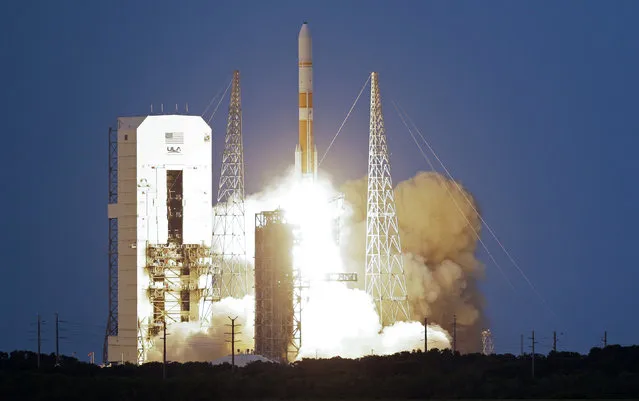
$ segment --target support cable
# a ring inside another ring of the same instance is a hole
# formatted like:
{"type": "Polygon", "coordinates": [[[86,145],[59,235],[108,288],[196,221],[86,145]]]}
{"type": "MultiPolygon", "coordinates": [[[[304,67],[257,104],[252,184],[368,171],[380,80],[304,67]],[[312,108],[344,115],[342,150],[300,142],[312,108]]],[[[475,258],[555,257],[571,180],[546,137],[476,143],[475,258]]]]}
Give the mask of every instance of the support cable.
{"type": "MultiPolygon", "coordinates": [[[[204,116],[210,108],[216,99],[219,97],[223,90],[224,86],[223,84],[218,91],[209,102],[205,109],[201,115],[203,118],[204,116]]],[[[231,78],[224,81],[225,82],[229,81],[227,80],[232,80],[232,75],[231,78]]]]}
{"type": "MultiPolygon", "coordinates": [[[[423,142],[437,160],[444,170],[447,176],[454,184],[463,196],[468,205],[473,209],[489,232],[493,238],[498,244],[509,260],[512,264],[525,280],[535,294],[554,317],[558,319],[558,317],[538,291],[531,281],[503,244],[499,239],[493,230],[466,195],[464,191],[461,190],[461,186],[454,180],[451,174],[437,154],[408,114],[402,109],[402,112],[418,134],[423,142]]],[[[396,104],[396,109],[399,113],[400,106],[396,104]]],[[[405,125],[410,130],[404,119],[400,114],[405,125]]],[[[411,134],[411,135],[416,142],[416,138],[411,134]]],[[[434,167],[429,163],[434,171],[434,167]]],[[[491,255],[491,259],[494,260],[491,255]]]]}
{"type": "Polygon", "coordinates": [[[210,117],[208,118],[207,123],[210,123],[213,118],[215,115],[223,99],[225,98],[226,94],[231,86],[233,81],[233,79],[231,79],[228,84],[223,94],[219,99],[217,104],[210,117]]]}
{"type": "Polygon", "coordinates": [[[350,109],[342,123],[337,132],[330,143],[324,154],[318,163],[318,167],[320,166],[336,139],[338,135],[339,135],[347,120],[351,114],[354,108],[371,78],[371,73],[369,75],[350,109]]]}
{"type": "MultiPolygon", "coordinates": [[[[441,182],[441,178],[438,175],[437,178],[441,185],[445,187],[456,208],[464,218],[493,263],[498,269],[513,291],[517,292],[510,279],[505,274],[502,268],[489,250],[477,231],[468,218],[463,212],[452,194],[449,187],[441,182]]],[[[400,111],[395,101],[391,101],[399,116],[419,150],[433,171],[436,171],[434,165],[417,140],[411,129],[408,125],[404,117],[400,111]]]]}

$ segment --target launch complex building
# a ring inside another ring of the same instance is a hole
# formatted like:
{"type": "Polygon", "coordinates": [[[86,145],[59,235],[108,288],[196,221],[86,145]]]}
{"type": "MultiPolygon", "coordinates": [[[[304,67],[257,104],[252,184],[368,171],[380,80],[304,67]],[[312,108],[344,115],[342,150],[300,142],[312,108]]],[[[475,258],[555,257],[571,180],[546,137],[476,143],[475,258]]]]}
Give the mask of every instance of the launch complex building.
{"type": "Polygon", "coordinates": [[[142,117],[119,118],[117,130],[110,130],[109,187],[109,256],[110,272],[118,272],[110,277],[110,314],[108,323],[117,335],[108,335],[107,342],[109,360],[136,363],[143,362],[152,337],[159,333],[164,323],[200,321],[212,301],[212,292],[205,279],[210,272],[212,168],[211,129],[200,116],[158,115],[142,117]]]}
{"type": "MultiPolygon", "coordinates": [[[[199,116],[175,114],[117,118],[117,127],[109,130],[109,310],[103,354],[104,363],[143,363],[148,361],[148,353],[167,326],[182,322],[195,322],[204,330],[212,326],[212,306],[225,297],[241,298],[255,292],[255,353],[280,362],[295,360],[301,345],[302,291],[308,284],[294,260],[292,249],[300,239],[282,210],[263,211],[253,216],[244,216],[244,174],[241,103],[239,72],[234,71],[217,203],[213,209],[211,127],[199,116]],[[246,218],[255,220],[255,255],[246,255],[245,229],[246,218]]],[[[371,125],[369,155],[367,229],[366,290],[372,297],[383,325],[409,318],[404,277],[378,86],[377,73],[371,74],[371,125]]],[[[295,149],[295,171],[300,179],[316,180],[317,174],[317,152],[313,136],[312,56],[310,31],[304,22],[298,36],[299,98],[299,141],[295,149]]],[[[357,281],[355,273],[334,273],[323,278],[329,281],[357,281]]],[[[338,241],[340,221],[336,220],[334,238],[338,241]]],[[[338,196],[334,201],[338,208],[342,198],[338,196]]]]}

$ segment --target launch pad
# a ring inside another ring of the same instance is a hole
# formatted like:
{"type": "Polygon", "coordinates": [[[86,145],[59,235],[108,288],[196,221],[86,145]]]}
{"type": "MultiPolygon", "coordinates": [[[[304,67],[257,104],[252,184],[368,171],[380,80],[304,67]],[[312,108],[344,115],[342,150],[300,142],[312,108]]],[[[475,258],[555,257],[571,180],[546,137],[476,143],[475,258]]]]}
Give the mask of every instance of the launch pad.
{"type": "MultiPolygon", "coordinates": [[[[287,218],[286,210],[278,209],[273,211],[266,211],[256,214],[255,221],[255,352],[272,360],[282,362],[291,362],[296,360],[303,342],[302,331],[302,313],[308,298],[306,291],[312,289],[315,285],[328,282],[355,282],[359,279],[357,273],[347,272],[329,272],[317,274],[304,265],[306,261],[301,254],[308,238],[304,238],[304,228],[287,218]]],[[[343,207],[343,194],[330,198],[327,206],[332,212],[332,218],[329,224],[332,245],[338,248],[343,207]]]]}
{"type": "MultiPolygon", "coordinates": [[[[254,278],[255,308],[255,353],[276,361],[289,362],[297,358],[302,347],[302,320],[306,290],[333,288],[320,282],[357,282],[358,274],[342,271],[339,250],[344,202],[343,193],[329,198],[313,191],[319,188],[317,152],[313,137],[312,62],[310,30],[305,22],[299,33],[299,139],[295,153],[295,177],[303,185],[297,189],[303,199],[295,205],[303,220],[310,218],[312,224],[297,221],[300,217],[288,218],[286,209],[265,210],[255,214],[255,251],[254,270],[247,261],[246,244],[241,100],[238,71],[234,71],[217,204],[211,211],[212,190],[211,185],[212,164],[211,129],[199,116],[144,116],[118,119],[118,129],[109,132],[109,313],[104,352],[104,361],[144,363],[161,328],[171,324],[199,322],[201,330],[211,329],[213,306],[225,298],[240,299],[251,293],[251,282],[254,278]],[[322,226],[319,238],[314,224],[322,226]],[[327,256],[323,247],[336,251],[327,256]],[[321,208],[325,214],[316,213],[321,208]]],[[[406,288],[377,77],[374,72],[371,76],[371,100],[365,284],[366,292],[373,300],[383,327],[409,318],[406,288]]]]}

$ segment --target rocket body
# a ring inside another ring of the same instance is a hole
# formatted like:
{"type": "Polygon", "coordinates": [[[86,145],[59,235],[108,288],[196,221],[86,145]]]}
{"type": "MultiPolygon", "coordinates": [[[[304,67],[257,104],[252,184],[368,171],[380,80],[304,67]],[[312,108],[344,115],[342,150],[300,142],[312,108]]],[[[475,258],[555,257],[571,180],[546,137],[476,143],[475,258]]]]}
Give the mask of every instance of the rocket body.
{"type": "Polygon", "coordinates": [[[305,21],[300,30],[298,38],[298,59],[299,81],[299,138],[295,153],[295,164],[296,172],[303,177],[312,177],[314,180],[317,176],[317,150],[314,142],[313,121],[313,77],[312,54],[312,42],[308,25],[305,21]]]}

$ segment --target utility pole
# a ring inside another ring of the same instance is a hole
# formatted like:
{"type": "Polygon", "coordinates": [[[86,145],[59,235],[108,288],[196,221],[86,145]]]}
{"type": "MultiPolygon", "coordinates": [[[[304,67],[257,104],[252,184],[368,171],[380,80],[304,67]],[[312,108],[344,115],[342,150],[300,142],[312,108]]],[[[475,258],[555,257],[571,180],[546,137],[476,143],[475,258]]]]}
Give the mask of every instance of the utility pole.
{"type": "Polygon", "coordinates": [[[167,358],[167,347],[166,343],[167,339],[166,324],[166,316],[165,314],[163,321],[163,380],[166,380],[167,376],[166,368],[167,358]]]}
{"type": "Polygon", "coordinates": [[[603,344],[603,348],[607,347],[607,331],[604,331],[603,344]]]}
{"type": "Polygon", "coordinates": [[[534,362],[535,360],[535,346],[537,343],[535,340],[535,333],[533,329],[532,333],[531,342],[532,353],[531,357],[533,358],[531,359],[532,365],[532,376],[534,380],[535,374],[534,362]]]}
{"type": "Polygon", "coordinates": [[[37,316],[37,368],[40,369],[41,363],[41,319],[39,313],[37,316]]]}
{"type": "Polygon", "coordinates": [[[236,326],[241,326],[235,324],[235,320],[239,317],[236,316],[235,318],[228,317],[231,321],[231,325],[226,325],[231,327],[231,333],[225,333],[231,335],[231,340],[232,354],[231,352],[232,360],[232,368],[234,371],[235,367],[235,335],[241,333],[235,331],[236,326]]]}
{"type": "Polygon", "coordinates": [[[524,353],[524,336],[522,333],[520,336],[520,356],[523,357],[524,353]]]}
{"type": "Polygon", "coordinates": [[[557,340],[556,331],[553,331],[553,352],[557,353],[557,340]]]}
{"type": "Polygon", "coordinates": [[[454,314],[453,317],[453,345],[452,343],[453,349],[453,354],[456,353],[457,348],[457,344],[456,327],[456,314],[454,314]]]}
{"type": "Polygon", "coordinates": [[[57,311],[55,314],[55,328],[56,340],[55,345],[56,351],[55,349],[56,355],[56,361],[55,365],[58,366],[59,364],[60,359],[59,354],[59,319],[57,311]]]}
{"type": "Polygon", "coordinates": [[[425,330],[424,337],[424,352],[428,352],[428,337],[427,330],[428,322],[428,318],[424,318],[424,326],[425,330]]]}

